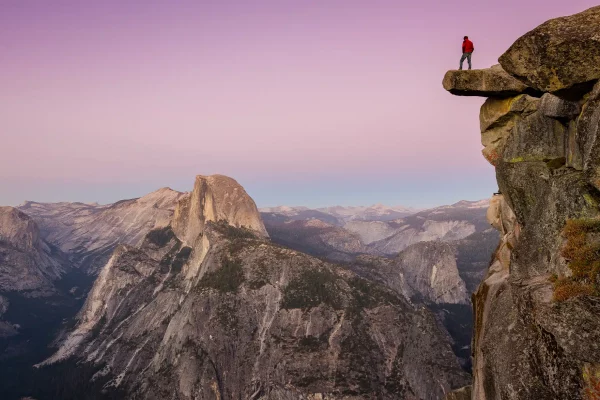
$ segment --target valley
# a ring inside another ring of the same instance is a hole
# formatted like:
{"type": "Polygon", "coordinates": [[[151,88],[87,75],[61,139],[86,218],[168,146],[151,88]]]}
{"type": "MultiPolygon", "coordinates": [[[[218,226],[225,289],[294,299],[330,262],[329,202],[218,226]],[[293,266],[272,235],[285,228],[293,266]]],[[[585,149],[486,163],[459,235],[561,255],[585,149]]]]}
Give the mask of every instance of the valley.
{"type": "MultiPolygon", "coordinates": [[[[192,191],[183,194],[165,188],[138,199],[121,201],[111,205],[27,202],[13,211],[30,221],[40,246],[59,261],[49,264],[54,274],[37,284],[48,292],[34,298],[17,286],[3,288],[4,354],[0,368],[13,378],[5,381],[1,391],[16,399],[27,395],[54,398],[51,393],[71,393],[72,398],[116,398],[130,392],[148,398],[169,388],[164,374],[180,381],[179,396],[204,388],[225,397],[276,398],[297,393],[324,393],[363,396],[373,392],[390,399],[399,393],[433,400],[441,397],[440,388],[454,389],[464,384],[470,370],[470,290],[487,265],[491,251],[482,250],[481,245],[498,239],[489,231],[481,204],[465,202],[430,210],[376,207],[314,209],[287,207],[259,211],[240,186],[229,177],[198,177],[192,191]],[[438,388],[422,385],[431,368],[444,383],[438,388]],[[67,373],[64,379],[47,380],[59,371],[70,371],[76,362],[78,374],[67,373]],[[269,369],[273,362],[287,366],[280,373],[269,369]],[[96,387],[92,392],[83,390],[93,375],[96,387]],[[207,371],[196,379],[188,374],[191,370],[207,371]],[[315,355],[327,355],[315,370],[315,355]],[[394,247],[378,245],[385,240],[394,241],[394,247]],[[385,342],[373,334],[385,332],[385,342]],[[373,226],[377,227],[377,240],[373,240],[373,226]],[[445,363],[443,376],[438,363],[445,363]]],[[[35,269],[27,275],[40,275],[35,269]]],[[[32,247],[24,252],[36,254],[32,247]]]]}

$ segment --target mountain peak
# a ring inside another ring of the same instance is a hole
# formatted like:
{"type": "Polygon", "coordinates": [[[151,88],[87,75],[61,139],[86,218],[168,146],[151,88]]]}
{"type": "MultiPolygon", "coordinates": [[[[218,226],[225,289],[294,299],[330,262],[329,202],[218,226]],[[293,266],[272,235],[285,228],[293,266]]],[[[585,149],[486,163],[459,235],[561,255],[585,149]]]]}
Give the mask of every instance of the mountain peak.
{"type": "Polygon", "coordinates": [[[254,231],[264,237],[268,236],[255,203],[240,184],[232,178],[221,175],[214,175],[208,176],[198,175],[195,180],[194,188],[191,193],[181,198],[176,208],[172,224],[173,231],[185,244],[192,245],[204,231],[205,224],[210,221],[216,222],[225,220],[229,224],[238,228],[243,227],[254,231]]]}
{"type": "Polygon", "coordinates": [[[16,248],[22,250],[29,250],[36,246],[39,242],[39,229],[33,220],[27,215],[16,208],[8,206],[4,207],[0,207],[0,239],[7,242],[16,248]]]}
{"type": "Polygon", "coordinates": [[[176,191],[168,187],[164,187],[157,190],[147,194],[143,196],[136,200],[140,204],[148,204],[152,203],[157,205],[158,208],[166,204],[170,204],[178,200],[184,193],[176,191]]]}

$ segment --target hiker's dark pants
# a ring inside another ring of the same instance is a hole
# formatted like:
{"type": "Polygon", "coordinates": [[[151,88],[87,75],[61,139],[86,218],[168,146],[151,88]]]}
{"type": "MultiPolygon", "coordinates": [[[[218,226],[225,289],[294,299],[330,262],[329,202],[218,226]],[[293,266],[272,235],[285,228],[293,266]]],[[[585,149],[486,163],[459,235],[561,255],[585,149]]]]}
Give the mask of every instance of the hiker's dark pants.
{"type": "Polygon", "coordinates": [[[463,53],[463,54],[460,60],[460,68],[462,71],[463,67],[463,63],[465,59],[467,59],[469,67],[470,70],[472,68],[471,61],[472,52],[468,53],[463,53]]]}

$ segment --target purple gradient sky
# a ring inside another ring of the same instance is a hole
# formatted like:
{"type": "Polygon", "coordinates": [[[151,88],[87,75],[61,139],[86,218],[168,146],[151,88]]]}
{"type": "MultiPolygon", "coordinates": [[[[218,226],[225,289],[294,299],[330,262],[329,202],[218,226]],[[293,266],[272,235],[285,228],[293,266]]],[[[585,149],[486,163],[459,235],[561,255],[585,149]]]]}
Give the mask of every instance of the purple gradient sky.
{"type": "Polygon", "coordinates": [[[331,0],[97,1],[1,0],[0,9],[0,204],[17,204],[26,199],[42,201],[110,201],[139,196],[165,185],[188,191],[196,174],[222,173],[238,179],[261,206],[284,204],[324,205],[381,203],[426,206],[486,197],[496,188],[493,170],[481,157],[477,110],[483,99],[450,97],[440,86],[444,71],[457,67],[462,36],[468,34],[475,42],[474,66],[489,67],[519,36],[549,18],[579,12],[598,3],[591,0],[506,0],[502,2],[455,0],[331,0]]]}

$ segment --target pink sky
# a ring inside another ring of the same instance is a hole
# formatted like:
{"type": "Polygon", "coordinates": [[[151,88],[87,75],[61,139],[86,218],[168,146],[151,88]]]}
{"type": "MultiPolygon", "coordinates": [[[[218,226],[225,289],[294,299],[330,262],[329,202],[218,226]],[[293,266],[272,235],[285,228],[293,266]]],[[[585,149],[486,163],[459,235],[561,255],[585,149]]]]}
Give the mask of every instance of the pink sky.
{"type": "Polygon", "coordinates": [[[49,1],[9,0],[0,4],[0,183],[0,204],[16,204],[26,199],[108,202],[141,195],[164,185],[188,191],[196,174],[224,173],[238,179],[261,205],[292,204],[323,205],[385,202],[424,206],[487,197],[495,187],[493,170],[481,157],[477,110],[484,99],[451,97],[440,87],[444,71],[457,67],[462,36],[468,34],[477,47],[473,59],[475,67],[489,67],[519,36],[549,18],[579,12],[596,4],[590,0],[506,0],[502,2],[429,0],[413,1],[390,0],[256,1],[251,0],[177,1],[49,1]]]}

